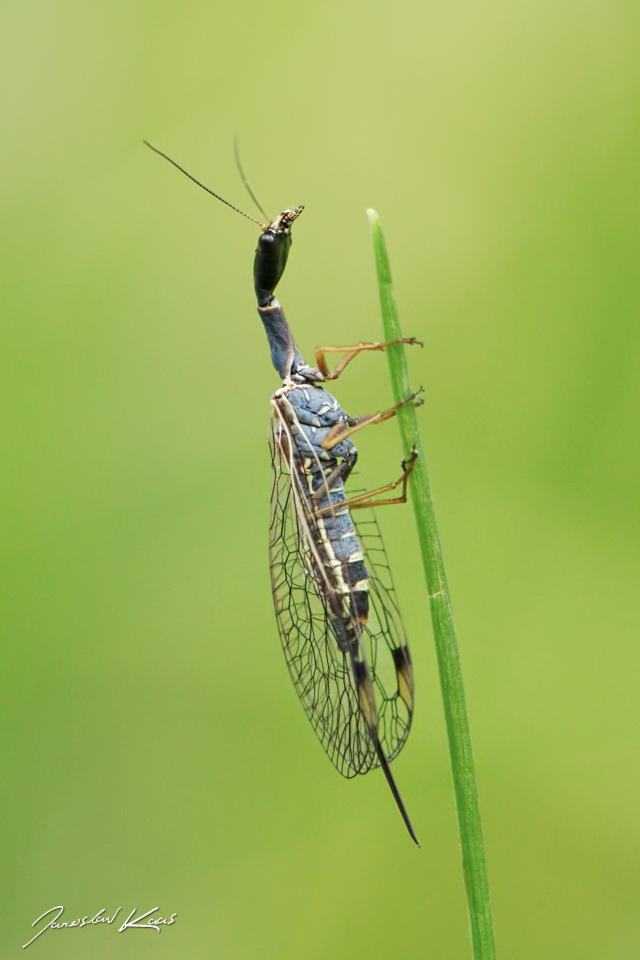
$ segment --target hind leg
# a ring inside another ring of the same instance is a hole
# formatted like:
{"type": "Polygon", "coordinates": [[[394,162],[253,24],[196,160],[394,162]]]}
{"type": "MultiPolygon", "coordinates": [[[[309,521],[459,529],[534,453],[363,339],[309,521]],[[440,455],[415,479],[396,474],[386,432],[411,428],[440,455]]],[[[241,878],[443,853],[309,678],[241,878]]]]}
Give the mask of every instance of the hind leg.
{"type": "Polygon", "coordinates": [[[350,509],[366,508],[401,503],[405,503],[407,499],[407,483],[418,456],[415,446],[410,456],[402,461],[402,476],[397,480],[373,490],[362,493],[339,503],[316,511],[316,517],[332,513],[336,510],[346,507],[350,509]],[[375,500],[370,498],[396,489],[402,484],[402,493],[397,497],[375,500]]]}

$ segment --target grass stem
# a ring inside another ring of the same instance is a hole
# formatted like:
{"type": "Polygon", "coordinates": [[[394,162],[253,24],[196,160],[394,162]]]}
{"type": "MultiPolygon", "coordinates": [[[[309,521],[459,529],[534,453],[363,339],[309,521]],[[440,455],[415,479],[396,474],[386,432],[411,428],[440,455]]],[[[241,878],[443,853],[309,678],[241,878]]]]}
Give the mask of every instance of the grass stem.
{"type": "MultiPolygon", "coordinates": [[[[409,482],[428,590],[454,785],[474,960],[495,960],[496,954],[479,803],[459,651],[449,591],[426,463],[420,437],[415,406],[409,404],[397,410],[405,457],[415,447],[419,454],[409,482]]],[[[385,341],[402,338],[385,241],[377,212],[371,208],[367,212],[372,231],[385,341]]],[[[386,349],[395,402],[409,395],[412,391],[409,379],[405,345],[398,344],[386,349]]]]}

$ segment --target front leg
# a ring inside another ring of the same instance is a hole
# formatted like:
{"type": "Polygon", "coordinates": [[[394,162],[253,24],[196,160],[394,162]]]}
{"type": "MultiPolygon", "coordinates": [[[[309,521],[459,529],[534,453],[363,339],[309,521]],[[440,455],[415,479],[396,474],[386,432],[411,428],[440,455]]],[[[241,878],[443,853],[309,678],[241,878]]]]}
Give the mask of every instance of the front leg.
{"type": "Polygon", "coordinates": [[[397,344],[418,345],[422,347],[423,343],[415,338],[402,338],[379,343],[363,342],[353,346],[317,347],[315,354],[317,366],[323,376],[324,380],[336,380],[348,364],[360,353],[366,351],[383,351],[389,346],[397,344]],[[328,353],[344,353],[345,355],[332,372],[329,371],[325,355],[328,353]]]}

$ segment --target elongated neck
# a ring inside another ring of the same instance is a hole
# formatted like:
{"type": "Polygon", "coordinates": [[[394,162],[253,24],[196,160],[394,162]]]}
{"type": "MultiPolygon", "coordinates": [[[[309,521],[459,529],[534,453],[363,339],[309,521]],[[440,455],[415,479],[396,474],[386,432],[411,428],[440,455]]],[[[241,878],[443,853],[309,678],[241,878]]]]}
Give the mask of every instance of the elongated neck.
{"type": "Polygon", "coordinates": [[[288,379],[301,367],[307,367],[298,349],[282,308],[277,298],[273,297],[268,305],[258,306],[258,312],[263,322],[270,348],[273,365],[283,381],[288,379]]]}

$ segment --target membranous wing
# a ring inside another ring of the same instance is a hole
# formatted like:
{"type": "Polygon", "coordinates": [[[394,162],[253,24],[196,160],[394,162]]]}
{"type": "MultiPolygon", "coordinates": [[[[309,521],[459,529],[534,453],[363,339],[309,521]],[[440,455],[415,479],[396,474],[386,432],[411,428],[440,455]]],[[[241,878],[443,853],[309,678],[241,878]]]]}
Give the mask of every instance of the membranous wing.
{"type": "MultiPolygon", "coordinates": [[[[350,658],[340,649],[330,623],[331,613],[327,604],[328,583],[309,520],[314,505],[296,467],[297,446],[291,427],[277,406],[273,407],[270,438],[274,475],[273,480],[270,532],[271,577],[277,621],[288,668],[299,698],[325,750],[339,772],[347,778],[367,771],[379,763],[358,699],[350,658]]],[[[369,578],[369,614],[360,639],[372,679],[378,716],[378,735],[385,757],[391,761],[400,751],[409,733],[413,704],[413,687],[407,642],[386,555],[374,511],[368,508],[353,512],[369,578]]]]}

